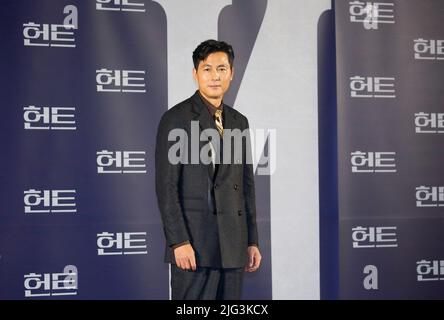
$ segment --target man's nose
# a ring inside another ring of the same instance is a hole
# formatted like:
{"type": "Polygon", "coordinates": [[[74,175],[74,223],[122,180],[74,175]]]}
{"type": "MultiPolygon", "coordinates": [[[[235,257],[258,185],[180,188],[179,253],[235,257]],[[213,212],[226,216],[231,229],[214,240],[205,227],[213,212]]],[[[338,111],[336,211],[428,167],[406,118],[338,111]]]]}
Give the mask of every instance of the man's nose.
{"type": "Polygon", "coordinates": [[[213,70],[215,71],[212,71],[212,80],[220,80],[220,75],[218,71],[217,70],[213,70]]]}

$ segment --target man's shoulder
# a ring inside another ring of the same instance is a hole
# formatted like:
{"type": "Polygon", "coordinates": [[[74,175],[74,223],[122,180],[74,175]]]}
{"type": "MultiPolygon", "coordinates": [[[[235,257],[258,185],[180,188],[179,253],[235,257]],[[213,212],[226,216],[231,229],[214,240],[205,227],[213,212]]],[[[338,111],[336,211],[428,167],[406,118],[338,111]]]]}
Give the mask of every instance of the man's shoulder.
{"type": "Polygon", "coordinates": [[[188,122],[189,122],[193,115],[192,110],[192,98],[187,98],[166,111],[163,113],[160,123],[161,126],[177,126],[175,127],[184,126],[188,122]]]}
{"type": "Polygon", "coordinates": [[[247,117],[239,111],[228,105],[224,104],[224,110],[228,110],[233,115],[237,118],[244,122],[248,122],[247,117]]]}

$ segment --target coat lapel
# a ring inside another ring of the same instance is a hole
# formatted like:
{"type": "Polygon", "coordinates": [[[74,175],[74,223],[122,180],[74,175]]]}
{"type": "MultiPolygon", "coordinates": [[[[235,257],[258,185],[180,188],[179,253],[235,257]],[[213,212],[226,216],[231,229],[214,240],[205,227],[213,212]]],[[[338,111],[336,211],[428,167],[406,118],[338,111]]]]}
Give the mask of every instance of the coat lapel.
{"type": "MultiPolygon", "coordinates": [[[[198,121],[200,129],[199,136],[204,130],[208,129],[212,129],[217,130],[214,122],[211,118],[206,106],[201,99],[197,91],[191,98],[192,102],[192,112],[194,113],[193,118],[194,121],[198,121]]],[[[212,163],[207,165],[208,173],[212,180],[215,172],[214,168],[212,163]]],[[[199,143],[199,154],[202,147],[208,143],[208,142],[203,141],[199,143]]],[[[210,141],[210,138],[204,134],[207,138],[207,141],[210,141]]],[[[200,153],[199,156],[200,158],[200,153]]]]}
{"type": "MultiPolygon", "coordinates": [[[[216,126],[208,111],[206,106],[200,97],[198,91],[192,96],[192,110],[194,114],[192,119],[199,122],[199,126],[201,131],[199,134],[206,129],[213,129],[217,131],[216,126]]],[[[238,120],[232,108],[224,104],[223,111],[223,123],[224,129],[230,129],[232,130],[237,128],[240,129],[240,125],[237,120],[238,120]]],[[[218,170],[215,177],[214,174],[214,169],[212,164],[207,165],[210,178],[215,179],[222,176],[223,172],[228,169],[230,164],[223,164],[223,159],[221,158],[218,170]]],[[[223,148],[223,139],[221,139],[219,148],[223,148]]],[[[200,147],[206,144],[205,142],[201,142],[200,147]]]]}
{"type": "MultiPolygon", "coordinates": [[[[224,136],[227,129],[231,129],[232,130],[237,128],[240,129],[240,125],[237,123],[237,119],[236,115],[233,111],[233,109],[228,106],[224,105],[223,109],[224,117],[223,121],[224,133],[223,137],[224,136]]],[[[225,164],[223,163],[223,159],[221,159],[221,163],[218,170],[216,178],[223,176],[223,173],[229,168],[230,164],[230,163],[225,164]]],[[[223,148],[223,140],[222,138],[222,143],[220,147],[223,148]]],[[[233,149],[233,146],[231,146],[231,149],[233,149]]],[[[229,157],[232,158],[232,155],[229,157]]],[[[233,150],[229,151],[232,152],[233,150]]]]}

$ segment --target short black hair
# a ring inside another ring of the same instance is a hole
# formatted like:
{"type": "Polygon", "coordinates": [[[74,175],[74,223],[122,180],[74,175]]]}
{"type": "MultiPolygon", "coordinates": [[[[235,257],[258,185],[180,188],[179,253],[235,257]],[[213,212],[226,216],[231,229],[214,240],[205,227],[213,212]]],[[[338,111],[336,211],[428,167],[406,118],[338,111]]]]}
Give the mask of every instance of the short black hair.
{"type": "Polygon", "coordinates": [[[200,61],[204,61],[210,54],[217,52],[223,52],[227,54],[229,62],[231,67],[233,66],[234,56],[234,52],[232,46],[227,43],[223,41],[219,41],[210,39],[199,44],[194,51],[192,56],[193,60],[194,67],[197,71],[200,61]]]}

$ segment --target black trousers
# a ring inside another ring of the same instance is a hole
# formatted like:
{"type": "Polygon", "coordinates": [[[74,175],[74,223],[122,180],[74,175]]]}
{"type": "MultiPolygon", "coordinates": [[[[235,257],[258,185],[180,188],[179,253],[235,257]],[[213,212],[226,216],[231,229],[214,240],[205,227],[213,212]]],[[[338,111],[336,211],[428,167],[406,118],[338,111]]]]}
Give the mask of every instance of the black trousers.
{"type": "Polygon", "coordinates": [[[172,300],[240,300],[242,295],[244,268],[218,268],[198,267],[195,271],[179,269],[175,264],[171,264],[171,278],[172,300]]]}

